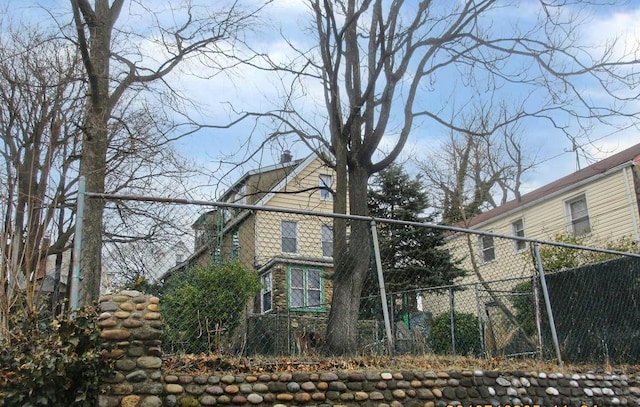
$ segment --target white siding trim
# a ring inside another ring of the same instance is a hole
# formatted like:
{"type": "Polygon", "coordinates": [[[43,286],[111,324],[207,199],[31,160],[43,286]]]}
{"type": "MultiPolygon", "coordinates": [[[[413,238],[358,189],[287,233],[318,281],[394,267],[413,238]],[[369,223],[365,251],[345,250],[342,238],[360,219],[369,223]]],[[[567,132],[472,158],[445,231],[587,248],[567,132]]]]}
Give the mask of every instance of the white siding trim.
{"type": "MultiPolygon", "coordinates": [[[[637,219],[638,209],[636,205],[636,201],[633,197],[632,190],[630,186],[629,177],[629,167],[625,167],[622,173],[624,180],[630,214],[632,220],[633,228],[634,239],[636,242],[640,241],[640,233],[638,229],[638,221],[637,219]]],[[[633,176],[633,173],[630,174],[633,176]]]]}

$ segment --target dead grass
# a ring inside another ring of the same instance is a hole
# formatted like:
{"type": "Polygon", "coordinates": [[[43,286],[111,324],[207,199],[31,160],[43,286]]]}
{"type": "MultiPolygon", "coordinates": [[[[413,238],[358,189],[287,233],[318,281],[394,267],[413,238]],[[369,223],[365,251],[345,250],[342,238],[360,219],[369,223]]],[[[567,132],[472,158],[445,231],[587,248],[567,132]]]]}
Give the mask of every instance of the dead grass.
{"type": "Polygon", "coordinates": [[[560,367],[552,361],[544,361],[533,359],[492,358],[484,359],[461,356],[438,356],[434,355],[386,357],[376,356],[345,358],[333,358],[317,356],[279,357],[224,357],[214,354],[189,355],[185,354],[165,357],[164,371],[174,373],[207,374],[215,372],[255,374],[268,373],[295,372],[350,371],[394,371],[405,370],[428,371],[497,370],[507,372],[547,372],[566,373],[611,372],[635,375],[640,370],[640,366],[628,365],[624,366],[569,364],[560,367]]]}

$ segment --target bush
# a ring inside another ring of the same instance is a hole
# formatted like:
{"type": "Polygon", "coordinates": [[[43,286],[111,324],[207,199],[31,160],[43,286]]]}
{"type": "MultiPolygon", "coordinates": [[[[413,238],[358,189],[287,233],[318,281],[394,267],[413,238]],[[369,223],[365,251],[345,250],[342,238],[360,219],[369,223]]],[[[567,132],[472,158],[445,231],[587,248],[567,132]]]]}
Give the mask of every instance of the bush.
{"type": "Polygon", "coordinates": [[[13,307],[9,326],[10,344],[0,351],[0,399],[4,399],[5,406],[96,406],[99,390],[99,378],[110,372],[110,366],[100,355],[100,343],[99,330],[95,323],[97,312],[96,307],[87,307],[76,312],[75,317],[71,318],[69,314],[52,319],[40,311],[30,312],[23,307],[24,312],[13,307]]]}
{"type": "Polygon", "coordinates": [[[219,265],[197,266],[185,272],[173,275],[165,284],[160,293],[165,323],[165,344],[177,350],[193,353],[228,350],[233,344],[232,336],[242,319],[242,314],[249,300],[260,291],[261,285],[256,271],[248,269],[235,261],[219,265]]]}
{"type": "MultiPolygon", "coordinates": [[[[478,356],[482,353],[481,343],[479,335],[478,320],[476,316],[470,313],[461,313],[455,312],[455,320],[456,354],[463,355],[473,355],[478,356]]],[[[429,341],[431,349],[434,353],[441,354],[452,354],[451,332],[450,317],[449,313],[442,313],[435,317],[432,321],[429,341]]]]}

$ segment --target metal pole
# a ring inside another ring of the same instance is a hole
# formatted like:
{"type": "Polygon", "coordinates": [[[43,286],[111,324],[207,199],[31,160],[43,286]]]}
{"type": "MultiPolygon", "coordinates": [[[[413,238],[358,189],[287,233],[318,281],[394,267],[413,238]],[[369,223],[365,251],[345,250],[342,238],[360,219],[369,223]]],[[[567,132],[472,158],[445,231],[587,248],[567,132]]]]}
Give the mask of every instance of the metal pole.
{"type": "Polygon", "coordinates": [[[534,275],[532,278],[533,298],[535,314],[535,319],[537,335],[538,348],[537,350],[540,358],[542,359],[543,355],[543,350],[542,327],[542,316],[540,307],[539,288],[539,284],[536,280],[534,275]]]}
{"type": "Polygon", "coordinates": [[[550,302],[546,280],[538,243],[534,243],[534,252],[536,259],[537,264],[540,277],[540,281],[550,326],[551,333],[555,351],[559,366],[563,366],[563,363],[560,350],[551,304],[550,302]]]}
{"type": "Polygon", "coordinates": [[[79,290],[81,279],[80,270],[81,266],[82,246],[82,235],[84,216],[86,185],[86,181],[84,176],[81,176],[79,180],[79,184],[77,200],[76,217],[74,237],[73,260],[73,265],[70,292],[70,309],[73,311],[79,309],[79,290]]]}
{"type": "Polygon", "coordinates": [[[481,299],[478,284],[475,285],[475,290],[477,309],[479,336],[481,346],[481,350],[484,355],[486,355],[486,351],[484,337],[483,319],[482,312],[481,299]]]}
{"type": "Polygon", "coordinates": [[[453,287],[449,287],[450,316],[451,336],[452,349],[452,353],[455,357],[456,353],[456,349],[455,326],[455,311],[453,287]]]}
{"type": "Polygon", "coordinates": [[[383,316],[388,343],[389,350],[389,354],[392,355],[394,351],[394,341],[391,329],[391,325],[387,305],[387,300],[380,254],[379,242],[377,233],[376,222],[372,220],[370,223],[371,232],[374,249],[374,253],[379,286],[383,316]]]}

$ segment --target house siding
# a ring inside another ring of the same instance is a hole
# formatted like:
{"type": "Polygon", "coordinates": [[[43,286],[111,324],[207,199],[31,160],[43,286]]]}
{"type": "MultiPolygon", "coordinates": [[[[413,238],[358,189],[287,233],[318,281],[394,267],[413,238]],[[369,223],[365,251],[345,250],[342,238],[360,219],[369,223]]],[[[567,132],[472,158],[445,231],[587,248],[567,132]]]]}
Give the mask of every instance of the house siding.
{"type": "MultiPolygon", "coordinates": [[[[566,202],[584,194],[587,203],[591,232],[585,236],[584,244],[602,247],[607,243],[624,238],[637,239],[639,219],[638,202],[636,198],[634,169],[628,164],[591,178],[575,186],[511,211],[498,217],[473,226],[474,229],[513,237],[512,223],[519,219],[524,220],[524,237],[542,240],[554,240],[557,235],[570,233],[570,219],[566,207],[566,202]]],[[[491,281],[529,276],[534,273],[534,266],[528,246],[518,254],[511,239],[494,238],[496,259],[483,264],[480,257],[480,248],[477,235],[469,235],[472,249],[470,253],[466,235],[459,234],[449,239],[447,246],[455,258],[461,261],[461,267],[467,271],[467,275],[458,283],[463,284],[473,284],[479,282],[478,276],[474,273],[470,256],[474,256],[479,272],[485,281],[491,281]]],[[[477,313],[477,304],[474,286],[466,290],[454,293],[456,311],[463,312],[477,313]]],[[[448,302],[441,297],[442,294],[431,294],[424,297],[424,308],[435,315],[448,311],[448,302]]],[[[520,281],[504,283],[503,290],[509,290],[520,281]]],[[[506,306],[512,305],[506,300],[506,306]]]]}
{"type": "Polygon", "coordinates": [[[315,159],[310,165],[294,176],[290,175],[285,186],[280,193],[276,193],[267,203],[268,206],[277,207],[319,211],[331,213],[333,210],[333,202],[330,200],[323,200],[320,198],[319,181],[319,174],[325,174],[332,175],[335,183],[335,176],[332,170],[322,163],[320,159],[315,159]]]}
{"type": "MultiPolygon", "coordinates": [[[[328,217],[308,216],[288,213],[260,212],[256,214],[255,258],[256,264],[259,268],[275,257],[289,256],[294,259],[299,258],[322,258],[322,249],[321,228],[323,224],[332,226],[332,219],[328,217]],[[297,253],[282,253],[281,220],[295,221],[297,225],[297,253]]],[[[276,193],[266,202],[266,206],[293,209],[311,210],[331,213],[333,209],[333,201],[321,199],[318,187],[319,174],[332,174],[328,168],[324,166],[320,160],[316,159],[300,173],[287,180],[282,192],[297,192],[295,193],[276,193]]]]}

